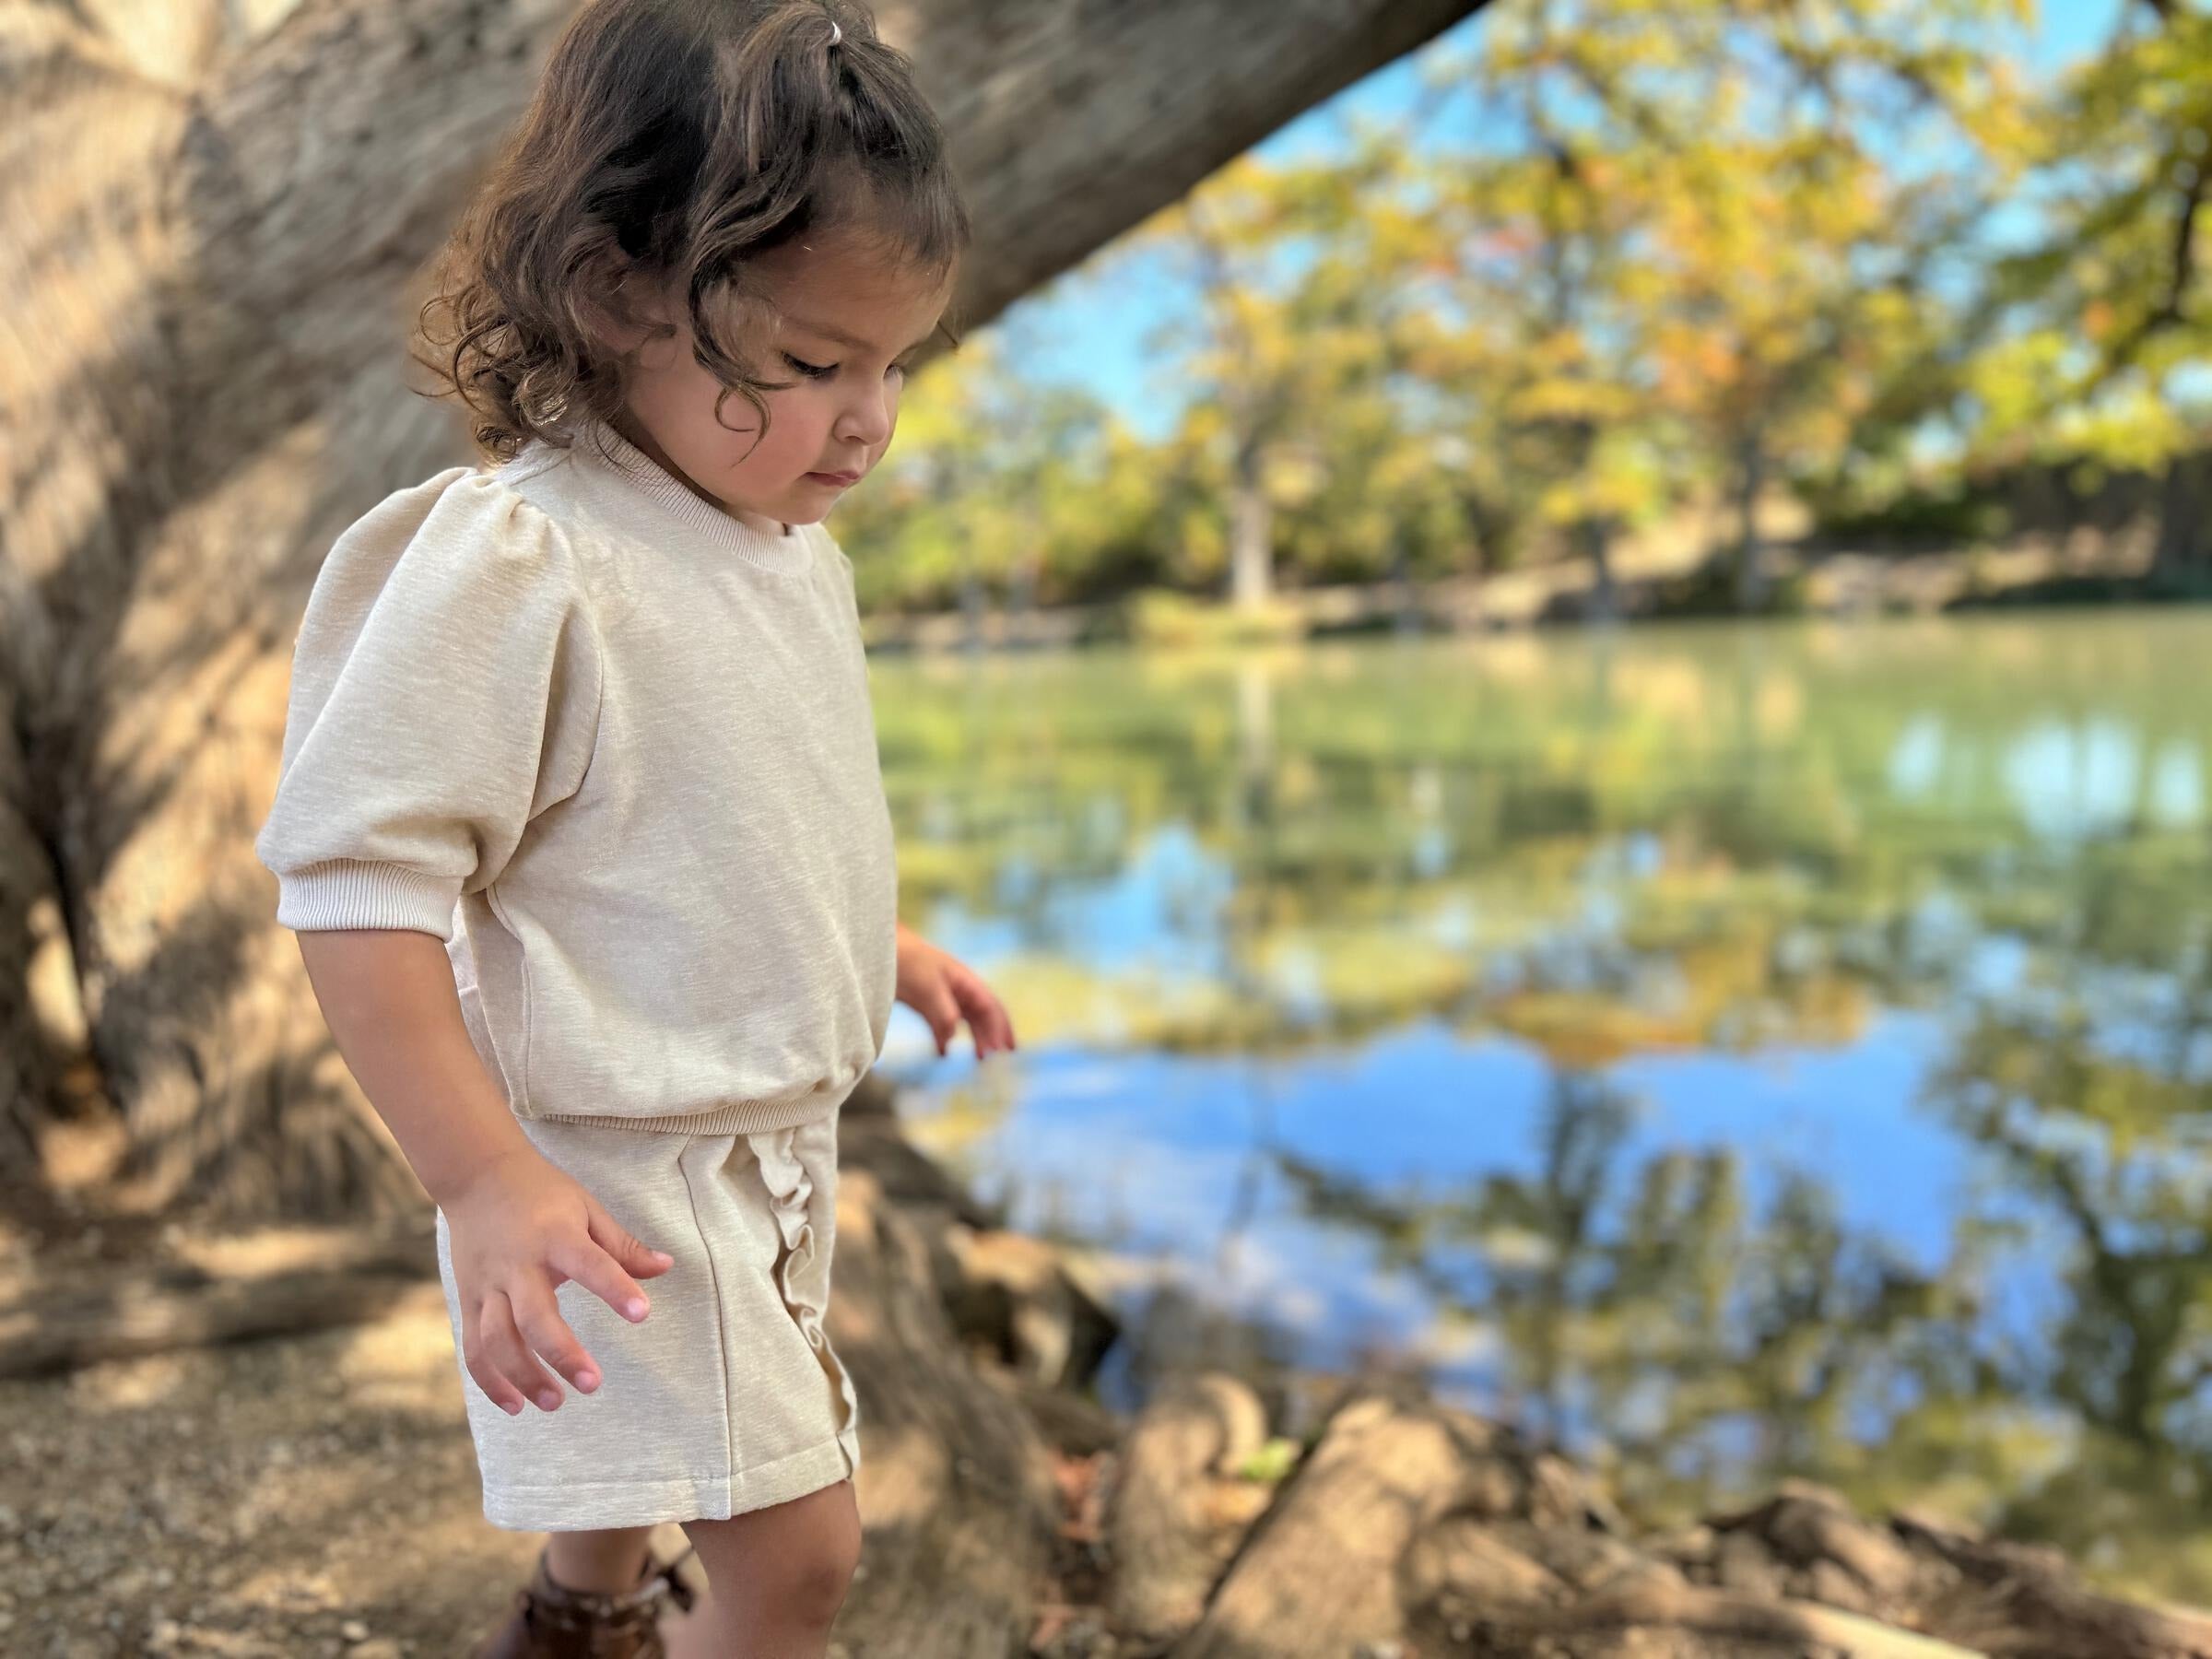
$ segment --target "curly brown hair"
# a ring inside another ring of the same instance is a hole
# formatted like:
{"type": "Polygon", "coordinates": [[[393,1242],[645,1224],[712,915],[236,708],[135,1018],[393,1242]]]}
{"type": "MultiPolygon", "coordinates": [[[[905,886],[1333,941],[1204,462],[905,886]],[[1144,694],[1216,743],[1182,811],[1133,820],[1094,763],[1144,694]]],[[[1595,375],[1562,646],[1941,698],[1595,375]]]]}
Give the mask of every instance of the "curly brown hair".
{"type": "Polygon", "coordinates": [[[459,395],[480,453],[504,462],[535,439],[564,446],[581,426],[612,422],[624,405],[624,360],[606,335],[643,326],[659,335],[632,304],[638,282],[685,293],[697,359],[726,389],[749,400],[767,429],[765,392],[792,382],[761,378],[753,361],[772,313],[747,262],[803,234],[857,233],[886,258],[941,277],[970,243],[971,224],[936,118],[914,84],[909,58],[877,40],[872,15],[854,0],[590,0],[561,35],[528,108],[443,250],[418,324],[436,358],[414,357],[441,382],[429,395],[459,395]]]}

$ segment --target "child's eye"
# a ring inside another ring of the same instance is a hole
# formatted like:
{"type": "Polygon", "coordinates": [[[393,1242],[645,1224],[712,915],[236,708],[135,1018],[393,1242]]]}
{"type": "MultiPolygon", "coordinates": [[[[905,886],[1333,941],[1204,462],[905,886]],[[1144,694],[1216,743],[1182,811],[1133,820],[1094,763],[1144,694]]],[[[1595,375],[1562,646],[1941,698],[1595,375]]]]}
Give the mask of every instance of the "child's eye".
{"type": "Polygon", "coordinates": [[[782,355],[789,365],[802,374],[810,378],[819,378],[827,375],[834,370],[835,365],[818,365],[805,361],[787,352],[782,355]]]}

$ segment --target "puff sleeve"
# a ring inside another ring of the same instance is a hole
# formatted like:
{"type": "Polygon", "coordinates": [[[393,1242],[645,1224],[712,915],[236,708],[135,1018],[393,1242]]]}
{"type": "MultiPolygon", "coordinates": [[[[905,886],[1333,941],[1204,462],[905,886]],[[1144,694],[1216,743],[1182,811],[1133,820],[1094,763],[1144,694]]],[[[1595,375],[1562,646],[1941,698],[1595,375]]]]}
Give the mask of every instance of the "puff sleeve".
{"type": "Polygon", "coordinates": [[[579,789],[595,741],[603,666],[581,565],[559,526],[498,478],[456,467],[384,500],[338,537],[317,576],[297,635],[278,783],[254,852],[278,879],[277,923],[293,929],[412,928],[451,940],[457,899],[491,884],[510,861],[531,818],[579,789]]]}

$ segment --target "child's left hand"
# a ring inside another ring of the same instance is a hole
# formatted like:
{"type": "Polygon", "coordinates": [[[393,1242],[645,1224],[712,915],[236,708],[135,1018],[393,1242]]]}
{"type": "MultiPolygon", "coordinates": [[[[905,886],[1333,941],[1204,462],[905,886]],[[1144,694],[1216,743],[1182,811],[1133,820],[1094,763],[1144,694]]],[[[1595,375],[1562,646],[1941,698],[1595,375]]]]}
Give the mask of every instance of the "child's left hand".
{"type": "Polygon", "coordinates": [[[913,1008],[929,1023],[940,1055],[945,1055],[963,1017],[973,1036],[978,1059],[995,1050],[1013,1050],[1017,1045],[1011,1021],[1001,1001],[972,970],[900,923],[897,931],[897,961],[896,999],[913,1008]]]}

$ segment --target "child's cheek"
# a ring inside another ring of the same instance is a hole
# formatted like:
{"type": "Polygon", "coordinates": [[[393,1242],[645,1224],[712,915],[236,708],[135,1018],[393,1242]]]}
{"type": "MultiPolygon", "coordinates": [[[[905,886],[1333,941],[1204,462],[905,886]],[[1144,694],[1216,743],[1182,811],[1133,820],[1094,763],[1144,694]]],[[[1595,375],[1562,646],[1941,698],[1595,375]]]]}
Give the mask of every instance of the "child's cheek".
{"type": "Polygon", "coordinates": [[[817,443],[824,420],[818,406],[819,399],[807,389],[795,388],[770,394],[771,431],[763,451],[771,450],[780,462],[806,456],[817,443]]]}

